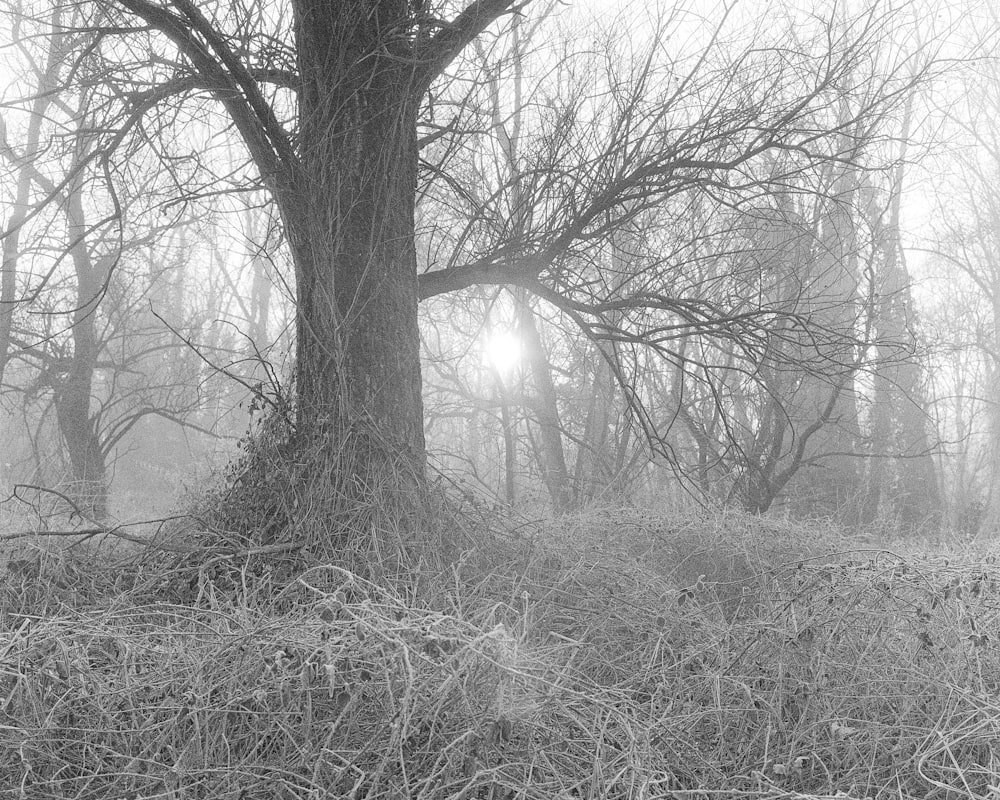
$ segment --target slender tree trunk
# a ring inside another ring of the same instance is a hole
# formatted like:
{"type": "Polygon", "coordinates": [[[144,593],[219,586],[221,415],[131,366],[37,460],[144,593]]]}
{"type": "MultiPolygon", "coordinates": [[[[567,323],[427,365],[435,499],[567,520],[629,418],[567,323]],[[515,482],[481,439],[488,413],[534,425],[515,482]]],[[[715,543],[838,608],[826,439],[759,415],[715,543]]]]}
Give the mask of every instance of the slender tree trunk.
{"type": "MultiPolygon", "coordinates": [[[[268,333],[270,320],[272,285],[261,245],[252,257],[252,279],[250,305],[250,337],[257,348],[265,347],[269,341],[268,333]]],[[[267,221],[261,210],[247,210],[245,219],[250,242],[267,240],[267,221]]]]}
{"type": "Polygon", "coordinates": [[[7,234],[3,240],[2,255],[2,262],[0,274],[0,385],[1,387],[9,356],[14,312],[17,301],[16,296],[17,268],[19,245],[16,229],[23,221],[25,214],[21,212],[25,205],[20,199],[21,193],[21,184],[27,185],[29,181],[26,174],[22,172],[18,181],[18,193],[19,200],[9,221],[7,234]]]}
{"type": "Polygon", "coordinates": [[[904,170],[910,127],[912,101],[906,101],[901,135],[902,147],[890,190],[887,222],[883,224],[881,209],[871,209],[877,246],[882,249],[876,314],[877,336],[871,452],[874,456],[869,465],[869,477],[863,513],[865,522],[872,522],[878,517],[886,500],[892,503],[894,516],[911,529],[941,520],[941,508],[936,472],[927,431],[927,419],[920,367],[916,360],[915,324],[909,277],[903,255],[900,237],[901,199],[905,174],[904,170]],[[890,460],[892,453],[900,457],[890,460]]]}
{"type": "MultiPolygon", "coordinates": [[[[612,485],[618,472],[615,466],[615,457],[610,439],[611,417],[617,385],[614,372],[611,365],[615,358],[614,344],[599,342],[595,346],[591,393],[583,435],[579,441],[573,487],[573,501],[578,507],[594,501],[600,492],[613,493],[619,488],[612,485]]],[[[619,230],[612,238],[610,249],[610,265],[613,273],[623,275],[629,272],[628,254],[621,244],[625,234],[619,230]]],[[[620,315],[615,313],[609,321],[613,324],[621,323],[620,315]]]]}
{"type": "Polygon", "coordinates": [[[532,404],[540,436],[539,456],[544,480],[555,510],[560,514],[571,509],[572,500],[557,402],[557,396],[551,373],[551,368],[534,320],[534,312],[525,296],[518,292],[516,297],[519,332],[523,342],[533,390],[532,404]]]}
{"type": "Polygon", "coordinates": [[[583,435],[579,443],[574,478],[574,503],[579,506],[592,502],[598,493],[609,488],[615,471],[611,461],[609,442],[610,415],[616,386],[611,369],[602,353],[598,350],[595,354],[588,411],[583,435]]]}
{"type": "Polygon", "coordinates": [[[636,467],[643,456],[643,449],[631,447],[632,431],[632,426],[627,409],[625,414],[620,415],[614,437],[616,445],[613,463],[613,472],[611,484],[611,490],[613,495],[621,501],[629,500],[635,491],[636,467]]]}
{"type": "Polygon", "coordinates": [[[897,190],[891,202],[889,226],[882,233],[884,253],[878,312],[878,335],[871,449],[874,456],[870,464],[868,487],[864,512],[866,521],[875,521],[886,502],[892,505],[894,516],[909,528],[924,526],[940,518],[941,508],[936,472],[927,430],[927,419],[919,365],[915,360],[914,324],[908,276],[899,254],[898,226],[899,198],[897,190]]]}
{"type": "Polygon", "coordinates": [[[499,388],[499,397],[501,412],[501,422],[504,447],[504,475],[505,497],[507,504],[513,508],[516,501],[516,440],[514,434],[514,426],[511,413],[511,406],[507,390],[501,377],[497,375],[497,384],[499,388]]]}
{"type": "MultiPolygon", "coordinates": [[[[1000,529],[1000,364],[995,358],[991,358],[987,366],[987,395],[989,399],[987,406],[987,431],[988,435],[987,454],[987,473],[988,487],[982,517],[977,531],[994,537],[1000,529]]],[[[1000,320],[1000,280],[996,280],[994,284],[993,301],[993,310],[994,320],[1000,320]]],[[[993,347],[1000,345],[1000,329],[993,335],[993,347]]]]}
{"type": "MultiPolygon", "coordinates": [[[[1,387],[10,352],[14,310],[17,303],[17,271],[20,252],[20,229],[27,219],[29,211],[29,200],[33,181],[31,171],[40,149],[42,123],[47,109],[55,96],[51,89],[56,77],[62,52],[64,37],[58,33],[49,40],[49,49],[45,71],[40,77],[28,122],[22,159],[23,163],[17,171],[15,195],[11,213],[2,240],[2,261],[0,265],[0,383],[1,387]]],[[[61,10],[58,4],[52,9],[51,30],[58,32],[61,28],[61,10]]]]}
{"type": "Polygon", "coordinates": [[[66,210],[68,224],[67,231],[71,244],[70,252],[76,276],[77,289],[72,329],[73,351],[68,372],[55,386],[55,403],[59,428],[65,443],[70,461],[72,480],[71,495],[85,512],[96,519],[106,518],[108,511],[108,490],[105,457],[96,423],[90,411],[93,382],[99,347],[97,340],[95,315],[104,289],[103,275],[91,256],[86,243],[87,229],[82,202],[82,186],[74,185],[69,189],[66,210]]]}

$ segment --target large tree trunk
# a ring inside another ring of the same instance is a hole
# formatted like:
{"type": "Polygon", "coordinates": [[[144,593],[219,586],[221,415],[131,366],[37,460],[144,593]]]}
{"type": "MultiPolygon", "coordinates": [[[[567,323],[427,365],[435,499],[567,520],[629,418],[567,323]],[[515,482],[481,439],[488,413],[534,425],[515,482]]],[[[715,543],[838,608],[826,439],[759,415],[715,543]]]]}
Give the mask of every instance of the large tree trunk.
{"type": "Polygon", "coordinates": [[[417,320],[417,279],[414,240],[414,206],[417,162],[416,121],[418,99],[413,86],[413,60],[393,51],[393,37],[386,31],[399,30],[399,47],[407,46],[407,3],[403,0],[375,3],[369,13],[361,13],[357,2],[330,3],[325,0],[297,0],[293,3],[302,87],[300,93],[300,168],[295,189],[278,195],[278,200],[296,268],[298,310],[296,368],[299,431],[308,435],[328,427],[339,435],[344,425],[363,426],[376,434],[387,449],[406,458],[417,472],[423,467],[424,444],[417,320]]]}
{"type": "Polygon", "coordinates": [[[353,551],[368,568],[382,561],[386,538],[404,549],[419,514],[425,457],[419,350],[414,212],[418,152],[416,138],[417,107],[422,90],[414,77],[416,63],[407,34],[411,27],[405,0],[292,0],[299,73],[299,122],[294,155],[284,160],[280,175],[262,174],[270,184],[294,264],[296,284],[296,346],[292,406],[271,417],[249,452],[230,491],[221,523],[265,544],[292,540],[305,545],[312,558],[330,558],[353,551]]]}

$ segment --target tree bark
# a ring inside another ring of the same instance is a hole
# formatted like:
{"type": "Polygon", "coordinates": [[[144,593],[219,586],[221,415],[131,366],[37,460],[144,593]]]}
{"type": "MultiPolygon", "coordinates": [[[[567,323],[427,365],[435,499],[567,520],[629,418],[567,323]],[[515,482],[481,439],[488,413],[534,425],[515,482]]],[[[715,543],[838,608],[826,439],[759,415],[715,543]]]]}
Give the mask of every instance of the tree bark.
{"type": "Polygon", "coordinates": [[[423,468],[424,444],[417,318],[417,279],[414,239],[414,207],[417,159],[416,125],[419,96],[416,92],[414,62],[407,54],[408,4],[403,0],[382,0],[367,12],[371,3],[298,0],[293,3],[301,85],[299,113],[299,163],[294,187],[277,195],[296,269],[298,307],[296,369],[299,429],[310,435],[318,426],[369,423],[391,450],[401,454],[418,470],[423,468]]]}

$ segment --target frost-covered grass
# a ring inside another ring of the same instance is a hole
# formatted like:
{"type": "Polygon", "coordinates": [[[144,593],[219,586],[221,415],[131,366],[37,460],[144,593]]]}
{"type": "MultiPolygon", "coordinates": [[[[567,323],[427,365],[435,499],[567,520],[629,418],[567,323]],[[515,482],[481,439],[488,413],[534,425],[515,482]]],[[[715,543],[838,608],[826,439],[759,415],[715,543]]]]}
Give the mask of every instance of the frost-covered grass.
{"type": "Polygon", "coordinates": [[[51,553],[4,574],[0,618],[0,796],[35,798],[655,798],[733,797],[984,798],[1000,796],[1000,681],[998,564],[986,549],[972,558],[938,548],[885,548],[844,538],[831,526],[726,515],[693,517],[609,509],[534,525],[485,519],[460,535],[444,529],[408,555],[409,569],[360,570],[356,563],[315,565],[291,580],[259,554],[195,550],[196,558],[115,555],[94,547],[51,553]]]}

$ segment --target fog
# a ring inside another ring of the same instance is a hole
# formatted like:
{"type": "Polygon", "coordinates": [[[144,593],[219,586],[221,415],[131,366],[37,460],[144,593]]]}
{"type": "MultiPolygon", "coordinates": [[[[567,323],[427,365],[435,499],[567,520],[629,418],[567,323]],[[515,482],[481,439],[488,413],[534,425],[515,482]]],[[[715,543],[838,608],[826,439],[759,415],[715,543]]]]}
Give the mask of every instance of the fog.
{"type": "MultiPolygon", "coordinates": [[[[427,476],[476,502],[540,515],[620,502],[671,508],[725,506],[797,517],[826,516],[850,524],[992,533],[1000,519],[1000,261],[1000,69],[996,62],[997,11],[990,2],[801,2],[535,3],[501,16],[429,81],[416,110],[412,235],[406,235],[404,281],[417,299],[423,436],[398,434],[401,449],[425,450],[427,476]]],[[[364,193],[349,194],[347,172],[328,183],[339,202],[319,211],[308,236],[261,148],[304,162],[312,118],[303,118],[289,14],[282,3],[261,3],[253,31],[227,22],[226,3],[201,5],[225,41],[204,44],[229,66],[214,74],[174,36],[120,27],[127,3],[4,4],[0,211],[3,233],[3,290],[0,305],[0,481],[7,520],[150,521],[186,509],[237,481],[265,421],[289,414],[304,426],[304,331],[338,353],[344,403],[396,442],[389,402],[416,373],[379,355],[351,353],[395,277],[378,278],[374,255],[323,335],[303,300],[304,253],[327,266],[335,292],[345,292],[340,265],[357,254],[340,225],[364,193]],[[241,122],[236,93],[257,118],[241,122]]],[[[433,40],[450,5],[429,3],[405,41],[433,40]]],[[[368,237],[393,246],[401,237],[372,222],[368,237]]]]}

